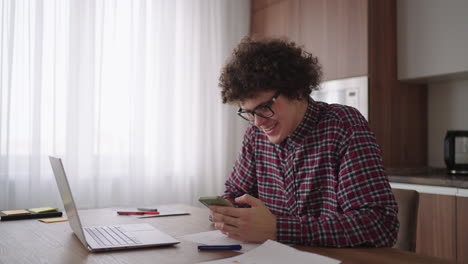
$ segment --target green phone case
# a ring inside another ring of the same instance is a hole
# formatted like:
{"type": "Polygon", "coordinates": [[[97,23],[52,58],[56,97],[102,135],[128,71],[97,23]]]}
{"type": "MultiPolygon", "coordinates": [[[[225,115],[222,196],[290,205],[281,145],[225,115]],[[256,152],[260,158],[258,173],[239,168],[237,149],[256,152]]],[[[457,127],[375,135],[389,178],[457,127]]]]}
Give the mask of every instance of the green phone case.
{"type": "Polygon", "coordinates": [[[208,207],[208,206],[212,205],[227,206],[232,206],[228,201],[223,198],[219,196],[203,196],[205,197],[200,197],[199,200],[201,203],[208,207]]]}

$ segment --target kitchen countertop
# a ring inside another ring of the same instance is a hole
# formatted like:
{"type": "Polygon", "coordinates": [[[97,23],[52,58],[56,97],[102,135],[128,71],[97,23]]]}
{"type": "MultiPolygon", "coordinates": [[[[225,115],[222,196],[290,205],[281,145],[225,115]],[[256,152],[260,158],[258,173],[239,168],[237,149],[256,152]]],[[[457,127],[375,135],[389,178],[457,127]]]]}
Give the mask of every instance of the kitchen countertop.
{"type": "Polygon", "coordinates": [[[449,187],[468,189],[468,175],[451,175],[447,174],[445,168],[417,168],[401,169],[389,168],[387,172],[390,182],[399,183],[416,184],[436,186],[449,187]]]}

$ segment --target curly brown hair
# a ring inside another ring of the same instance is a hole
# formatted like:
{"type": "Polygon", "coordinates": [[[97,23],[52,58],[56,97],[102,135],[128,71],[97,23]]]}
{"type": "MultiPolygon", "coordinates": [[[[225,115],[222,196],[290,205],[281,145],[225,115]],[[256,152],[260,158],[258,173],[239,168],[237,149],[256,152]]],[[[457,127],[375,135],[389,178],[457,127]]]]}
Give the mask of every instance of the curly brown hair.
{"type": "Polygon", "coordinates": [[[268,91],[280,91],[280,93],[290,99],[295,99],[299,100],[307,98],[313,90],[317,89],[320,83],[322,75],[321,67],[317,58],[292,42],[285,39],[267,38],[259,39],[248,36],[243,38],[222,70],[219,80],[219,85],[221,89],[222,102],[226,103],[241,102],[246,99],[254,98],[259,92],[268,91]]]}

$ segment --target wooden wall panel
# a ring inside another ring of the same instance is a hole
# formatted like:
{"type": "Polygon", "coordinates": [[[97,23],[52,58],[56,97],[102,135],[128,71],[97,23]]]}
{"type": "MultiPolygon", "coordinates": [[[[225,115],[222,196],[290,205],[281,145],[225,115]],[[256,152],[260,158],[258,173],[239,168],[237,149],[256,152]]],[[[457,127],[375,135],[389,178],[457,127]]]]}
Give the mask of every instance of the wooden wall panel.
{"type": "Polygon", "coordinates": [[[386,0],[384,1],[369,1],[369,63],[369,124],[376,135],[377,141],[382,149],[385,166],[389,168],[414,168],[427,166],[427,90],[425,85],[405,84],[397,80],[396,5],[396,0],[386,0]]]}
{"type": "Polygon", "coordinates": [[[394,131],[397,139],[403,139],[399,149],[393,150],[394,156],[392,160],[401,167],[423,167],[427,165],[427,155],[428,151],[427,144],[427,133],[428,129],[427,110],[427,90],[426,85],[410,84],[406,84],[399,82],[400,92],[400,107],[398,108],[399,112],[394,122],[402,124],[399,128],[399,131],[394,131]]]}
{"type": "Polygon", "coordinates": [[[456,197],[454,196],[430,194],[421,193],[419,203],[416,252],[426,255],[440,257],[455,260],[457,256],[456,240],[457,236],[456,223],[456,197]]]}
{"type": "Polygon", "coordinates": [[[392,136],[392,131],[398,131],[399,124],[392,124],[393,116],[398,115],[394,109],[399,107],[398,103],[399,87],[396,77],[396,56],[391,55],[396,53],[396,27],[394,24],[396,20],[396,5],[387,1],[370,1],[369,4],[369,123],[372,129],[376,133],[377,141],[382,149],[385,165],[392,167],[393,161],[398,153],[396,144],[401,140],[394,141],[394,133],[392,136]]]}

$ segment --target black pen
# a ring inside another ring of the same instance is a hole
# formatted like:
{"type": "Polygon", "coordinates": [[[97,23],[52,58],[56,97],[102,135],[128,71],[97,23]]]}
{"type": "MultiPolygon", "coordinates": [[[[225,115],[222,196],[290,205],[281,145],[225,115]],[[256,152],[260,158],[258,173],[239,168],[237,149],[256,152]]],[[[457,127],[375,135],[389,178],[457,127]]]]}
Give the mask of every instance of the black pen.
{"type": "Polygon", "coordinates": [[[242,246],[240,245],[200,245],[202,246],[198,246],[198,250],[241,250],[242,248],[242,246]]]}

